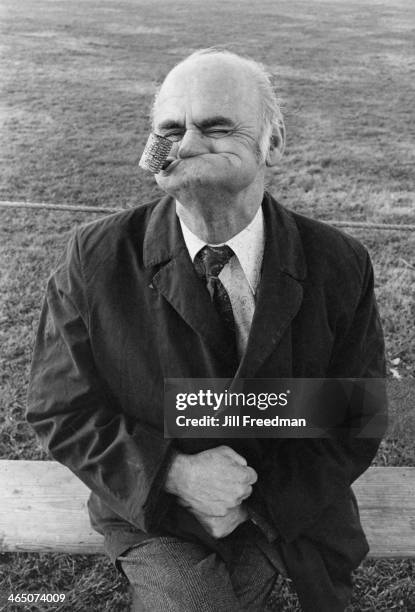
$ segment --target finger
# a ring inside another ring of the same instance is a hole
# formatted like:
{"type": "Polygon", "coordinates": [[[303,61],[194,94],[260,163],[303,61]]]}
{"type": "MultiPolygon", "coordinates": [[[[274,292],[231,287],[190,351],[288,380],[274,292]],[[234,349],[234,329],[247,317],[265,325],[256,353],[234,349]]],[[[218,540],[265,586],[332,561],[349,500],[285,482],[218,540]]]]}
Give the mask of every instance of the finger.
{"type": "Polygon", "coordinates": [[[245,493],[241,495],[238,499],[239,504],[246,499],[249,498],[253,491],[252,486],[248,486],[245,493]]]}
{"type": "Polygon", "coordinates": [[[246,478],[245,482],[246,482],[251,485],[252,485],[257,482],[258,478],[258,476],[255,470],[249,466],[248,465],[245,471],[246,473],[246,478]]]}
{"type": "Polygon", "coordinates": [[[219,448],[223,449],[223,453],[230,457],[233,460],[237,463],[244,466],[247,466],[247,462],[245,458],[244,457],[240,455],[230,447],[224,445],[219,448]]]}
{"type": "Polygon", "coordinates": [[[244,521],[248,519],[249,516],[247,508],[246,509],[245,505],[241,505],[243,506],[240,506],[240,511],[239,515],[241,519],[242,520],[244,521]]]}
{"type": "Polygon", "coordinates": [[[232,517],[235,522],[239,523],[245,521],[248,517],[248,512],[244,504],[240,504],[234,508],[232,513],[232,517]]]}

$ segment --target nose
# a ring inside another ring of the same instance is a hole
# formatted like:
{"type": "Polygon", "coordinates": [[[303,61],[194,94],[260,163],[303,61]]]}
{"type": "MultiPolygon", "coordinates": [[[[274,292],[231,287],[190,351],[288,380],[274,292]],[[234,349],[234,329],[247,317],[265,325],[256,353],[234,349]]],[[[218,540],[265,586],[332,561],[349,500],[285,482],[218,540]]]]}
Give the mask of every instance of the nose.
{"type": "Polygon", "coordinates": [[[195,156],[207,152],[207,146],[202,135],[199,130],[193,128],[187,129],[180,142],[177,151],[177,156],[180,158],[185,158],[195,156]]]}

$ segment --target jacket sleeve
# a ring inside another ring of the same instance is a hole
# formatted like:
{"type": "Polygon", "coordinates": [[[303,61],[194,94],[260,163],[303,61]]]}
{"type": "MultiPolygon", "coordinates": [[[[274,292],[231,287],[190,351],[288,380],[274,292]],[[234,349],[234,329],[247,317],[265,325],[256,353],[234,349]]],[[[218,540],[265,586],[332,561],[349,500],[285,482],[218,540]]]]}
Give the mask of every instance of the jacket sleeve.
{"type": "Polygon", "coordinates": [[[365,403],[357,400],[356,404],[348,407],[350,418],[347,424],[346,433],[329,438],[311,439],[284,439],[273,445],[249,503],[253,509],[266,514],[285,541],[292,541],[312,525],[325,510],[338,500],[343,498],[351,483],[368,468],[375,455],[386,428],[386,396],[384,391],[385,361],[383,336],[374,294],[373,272],[369,257],[366,253],[366,259],[361,294],[347,329],[337,335],[332,353],[331,361],[326,378],[378,378],[380,387],[379,400],[370,416],[376,423],[370,437],[356,437],[356,428],[361,430],[366,416],[359,411],[364,411],[365,403]]]}
{"type": "Polygon", "coordinates": [[[49,280],[42,310],[32,361],[28,397],[27,419],[50,454],[73,472],[117,514],[138,528],[147,531],[160,520],[155,509],[166,508],[159,500],[163,494],[163,479],[171,459],[170,442],[159,432],[122,413],[106,384],[98,374],[88,332],[89,320],[86,290],[79,253],[77,236],[72,239],[63,261],[49,280]]]}

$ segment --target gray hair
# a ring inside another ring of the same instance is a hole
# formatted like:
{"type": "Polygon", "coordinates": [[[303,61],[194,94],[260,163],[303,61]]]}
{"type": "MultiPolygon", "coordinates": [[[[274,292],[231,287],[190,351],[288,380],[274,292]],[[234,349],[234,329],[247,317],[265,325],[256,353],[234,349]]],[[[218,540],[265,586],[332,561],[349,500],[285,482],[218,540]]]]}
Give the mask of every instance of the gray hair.
{"type": "MultiPolygon", "coordinates": [[[[248,57],[242,56],[228,50],[217,47],[211,47],[195,51],[176,65],[181,65],[189,60],[207,55],[211,55],[222,56],[236,59],[240,64],[248,69],[260,95],[261,105],[260,113],[261,129],[258,141],[258,152],[263,161],[265,161],[269,147],[271,138],[275,133],[279,135],[281,141],[280,145],[281,153],[284,149],[285,145],[285,127],[279,99],[276,94],[272,84],[272,77],[263,64],[248,57]]],[[[155,95],[151,111],[151,117],[153,120],[154,112],[154,108],[158,98],[159,88],[155,95]]]]}

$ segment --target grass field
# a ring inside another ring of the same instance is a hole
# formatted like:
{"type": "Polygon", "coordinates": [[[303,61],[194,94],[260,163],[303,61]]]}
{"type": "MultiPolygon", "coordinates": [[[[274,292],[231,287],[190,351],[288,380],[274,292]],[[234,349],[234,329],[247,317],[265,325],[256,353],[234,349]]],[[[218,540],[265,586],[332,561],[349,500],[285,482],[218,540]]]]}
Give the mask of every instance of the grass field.
{"type": "MultiPolygon", "coordinates": [[[[2,29],[0,199],[75,203],[127,207],[143,202],[159,193],[152,179],[137,170],[137,162],[148,132],[148,107],[156,85],[171,66],[197,47],[226,43],[233,50],[263,61],[272,73],[283,104],[288,134],[287,151],[282,165],[268,177],[271,192],[286,206],[321,219],[414,222],[415,194],[414,188],[415,6],[412,0],[367,1],[233,0],[153,2],[149,0],[1,0],[2,29]]],[[[0,210],[1,224],[0,346],[1,356],[0,457],[5,458],[43,458],[47,457],[24,420],[25,396],[31,350],[44,285],[72,228],[95,214],[0,210]]],[[[104,557],[77,557],[66,555],[0,555],[0,592],[65,592],[66,604],[48,609],[76,612],[94,610],[127,610],[126,586],[104,557]]],[[[402,232],[354,231],[371,251],[376,273],[376,289],[386,337],[389,364],[403,380],[415,377],[415,235],[402,232]]],[[[356,573],[352,612],[415,611],[415,562],[407,560],[366,561],[356,573]]],[[[415,406],[411,404],[394,412],[395,420],[406,425],[391,430],[375,459],[378,465],[415,465],[415,406]]],[[[275,609],[297,611],[295,597],[284,584],[275,609]]],[[[4,610],[23,610],[10,604],[4,610]]],[[[32,605],[25,610],[43,610],[32,605]]]]}

